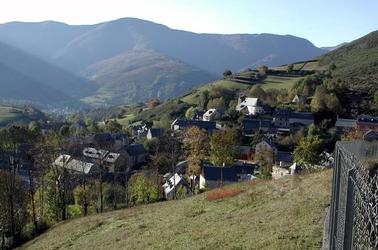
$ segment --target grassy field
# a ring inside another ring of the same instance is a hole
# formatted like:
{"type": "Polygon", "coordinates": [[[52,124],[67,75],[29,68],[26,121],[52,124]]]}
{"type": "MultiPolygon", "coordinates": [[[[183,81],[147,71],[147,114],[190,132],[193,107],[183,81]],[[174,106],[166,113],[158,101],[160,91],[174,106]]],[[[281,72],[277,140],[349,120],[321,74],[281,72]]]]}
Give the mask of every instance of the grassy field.
{"type": "Polygon", "coordinates": [[[22,246],[21,249],[105,249],[109,250],[114,249],[270,249],[320,249],[321,245],[324,215],[324,211],[330,202],[331,184],[331,169],[317,173],[290,177],[275,181],[266,181],[262,180],[225,187],[225,189],[240,188],[242,192],[232,197],[216,200],[208,201],[206,193],[198,196],[178,201],[164,202],[77,219],[58,224],[44,234],[22,246]]]}
{"type": "Polygon", "coordinates": [[[302,78],[300,77],[291,77],[273,76],[268,76],[263,82],[261,85],[261,86],[264,90],[271,89],[285,89],[290,90],[296,81],[297,81],[302,78]]]}
{"type": "Polygon", "coordinates": [[[231,89],[235,91],[248,89],[251,86],[249,85],[228,80],[219,80],[208,84],[207,84],[201,87],[182,97],[181,100],[189,104],[198,104],[198,99],[202,91],[208,90],[210,93],[213,88],[219,87],[231,89]]]}

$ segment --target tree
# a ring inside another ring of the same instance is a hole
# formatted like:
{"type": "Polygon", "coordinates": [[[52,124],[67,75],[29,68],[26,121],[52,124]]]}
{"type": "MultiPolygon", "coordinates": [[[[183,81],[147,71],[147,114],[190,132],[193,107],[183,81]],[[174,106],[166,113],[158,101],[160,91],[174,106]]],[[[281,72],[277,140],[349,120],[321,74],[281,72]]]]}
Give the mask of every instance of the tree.
{"type": "Polygon", "coordinates": [[[319,137],[317,136],[306,136],[308,137],[303,137],[299,142],[298,146],[295,148],[294,153],[294,160],[302,166],[303,166],[310,170],[314,165],[318,165],[320,163],[321,159],[322,147],[321,148],[322,143],[319,137]]]}
{"type": "Polygon", "coordinates": [[[273,162],[274,156],[274,152],[267,149],[261,149],[256,155],[256,161],[259,165],[261,168],[261,170],[260,175],[264,178],[269,178],[271,177],[273,162]]]}
{"type": "Polygon", "coordinates": [[[147,177],[142,173],[138,173],[133,175],[132,175],[129,181],[129,189],[128,187],[129,196],[128,194],[129,201],[132,205],[136,205],[154,202],[159,200],[160,198],[160,185],[158,185],[158,183],[157,178],[153,178],[147,179],[147,177]]]}
{"type": "Polygon", "coordinates": [[[88,208],[91,204],[92,200],[91,201],[92,195],[91,190],[87,188],[84,186],[78,186],[74,189],[73,193],[76,206],[77,205],[81,206],[82,208],[82,213],[85,217],[88,213],[88,208]]]}
{"type": "Polygon", "coordinates": [[[202,163],[209,155],[209,138],[207,134],[197,127],[190,127],[185,131],[184,136],[184,149],[187,157],[188,163],[188,170],[187,172],[189,176],[199,176],[201,173],[201,169],[202,163]]]}
{"type": "Polygon", "coordinates": [[[205,90],[201,92],[199,99],[199,108],[203,110],[206,109],[209,99],[210,93],[208,90],[205,90]]]}
{"type": "Polygon", "coordinates": [[[336,95],[332,94],[330,95],[328,95],[326,101],[326,105],[328,110],[336,114],[340,112],[341,110],[341,105],[339,100],[336,95]]]}
{"type": "Polygon", "coordinates": [[[26,191],[23,186],[21,180],[16,176],[9,172],[0,170],[0,226],[3,242],[2,241],[3,250],[5,245],[4,238],[11,238],[14,243],[18,243],[20,239],[21,234],[22,230],[26,224],[27,220],[27,195],[26,191]]]}
{"type": "Polygon", "coordinates": [[[349,131],[343,135],[342,134],[341,140],[344,141],[361,140],[363,139],[364,133],[363,131],[355,129],[353,129],[349,131]]]}
{"type": "Polygon", "coordinates": [[[109,132],[114,133],[121,132],[122,130],[122,125],[118,122],[115,120],[109,120],[105,122],[105,130],[109,132]]]}
{"type": "Polygon", "coordinates": [[[376,92],[375,90],[374,97],[374,101],[375,105],[378,105],[378,89],[376,92]]]}
{"type": "Polygon", "coordinates": [[[207,109],[213,108],[217,109],[221,108],[225,108],[225,99],[224,101],[223,97],[219,97],[221,98],[215,98],[210,100],[207,105],[207,109]]]}
{"type": "Polygon", "coordinates": [[[265,76],[268,69],[269,68],[265,65],[260,65],[258,68],[259,75],[263,77],[265,76]]]}
{"type": "Polygon", "coordinates": [[[45,193],[46,201],[46,216],[49,221],[55,222],[67,219],[67,207],[72,197],[72,192],[70,184],[70,178],[67,171],[63,165],[63,168],[53,167],[48,171],[45,177],[46,185],[46,195],[45,193]]]}
{"type": "Polygon", "coordinates": [[[218,166],[227,165],[232,165],[234,162],[236,152],[237,136],[236,132],[233,130],[227,130],[225,131],[215,131],[210,138],[210,145],[211,153],[210,158],[213,164],[218,166]]]}
{"type": "Polygon", "coordinates": [[[287,72],[289,73],[293,71],[294,67],[294,65],[292,64],[288,64],[287,67],[287,72]]]}
{"type": "Polygon", "coordinates": [[[263,99],[265,99],[266,94],[264,90],[259,86],[258,85],[254,85],[249,92],[249,95],[252,97],[263,99]]]}
{"type": "Polygon", "coordinates": [[[160,101],[158,99],[154,98],[152,99],[150,99],[147,104],[148,108],[153,108],[159,105],[160,103],[160,101]]]}
{"type": "Polygon", "coordinates": [[[185,113],[185,118],[188,119],[192,119],[197,111],[198,111],[198,109],[192,106],[193,107],[191,107],[188,109],[187,110],[185,113]]]}
{"type": "Polygon", "coordinates": [[[318,86],[316,89],[315,94],[311,102],[311,111],[314,113],[322,112],[326,110],[327,106],[326,103],[327,95],[327,91],[325,87],[323,86],[318,86]]]}
{"type": "Polygon", "coordinates": [[[231,76],[232,75],[232,71],[228,69],[226,69],[223,73],[223,75],[225,78],[231,76]]]}

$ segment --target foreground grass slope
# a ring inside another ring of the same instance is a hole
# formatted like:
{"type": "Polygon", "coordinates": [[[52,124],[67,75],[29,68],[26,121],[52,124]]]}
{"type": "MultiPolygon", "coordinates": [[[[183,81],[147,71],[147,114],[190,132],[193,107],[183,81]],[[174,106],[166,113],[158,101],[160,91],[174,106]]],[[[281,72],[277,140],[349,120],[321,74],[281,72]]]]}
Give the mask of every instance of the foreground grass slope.
{"type": "Polygon", "coordinates": [[[321,247],[323,225],[324,209],[330,203],[331,183],[331,170],[318,173],[286,178],[276,181],[258,181],[236,185],[243,191],[236,196],[214,201],[208,201],[205,194],[183,200],[159,203],[87,217],[61,223],[51,229],[46,233],[21,247],[21,249],[168,249],[317,249],[321,247]]]}

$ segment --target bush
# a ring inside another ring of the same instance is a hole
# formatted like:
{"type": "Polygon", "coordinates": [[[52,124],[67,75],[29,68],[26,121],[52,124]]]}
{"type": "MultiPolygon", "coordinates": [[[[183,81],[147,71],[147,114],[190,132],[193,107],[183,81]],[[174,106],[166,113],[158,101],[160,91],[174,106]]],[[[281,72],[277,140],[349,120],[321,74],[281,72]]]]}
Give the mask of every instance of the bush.
{"type": "Polygon", "coordinates": [[[228,197],[232,197],[237,195],[242,192],[241,191],[240,188],[226,188],[228,189],[223,188],[220,188],[212,190],[208,192],[207,193],[207,200],[210,201],[226,198],[228,197]]]}

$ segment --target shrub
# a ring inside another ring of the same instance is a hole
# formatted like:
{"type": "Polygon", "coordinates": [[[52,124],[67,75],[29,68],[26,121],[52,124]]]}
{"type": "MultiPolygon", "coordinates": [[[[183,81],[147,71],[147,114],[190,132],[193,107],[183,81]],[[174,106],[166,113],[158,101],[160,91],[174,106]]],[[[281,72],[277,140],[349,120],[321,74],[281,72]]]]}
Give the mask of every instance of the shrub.
{"type": "Polygon", "coordinates": [[[209,191],[207,194],[207,200],[210,201],[221,199],[229,197],[232,197],[237,195],[242,192],[241,191],[240,188],[226,188],[228,189],[223,188],[220,188],[209,191]]]}

